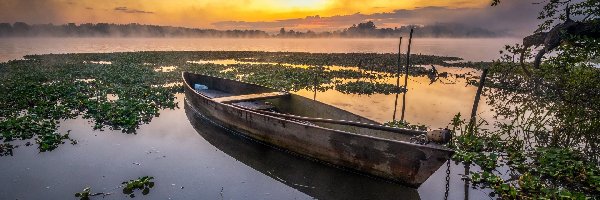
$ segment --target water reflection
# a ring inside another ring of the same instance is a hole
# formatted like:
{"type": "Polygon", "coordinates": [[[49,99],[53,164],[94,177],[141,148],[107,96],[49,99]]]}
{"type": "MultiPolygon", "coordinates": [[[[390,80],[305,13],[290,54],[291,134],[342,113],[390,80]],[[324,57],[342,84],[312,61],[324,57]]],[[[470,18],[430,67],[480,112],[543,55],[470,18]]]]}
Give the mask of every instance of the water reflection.
{"type": "MultiPolygon", "coordinates": [[[[205,38],[13,38],[0,40],[0,61],[22,58],[24,55],[58,53],[89,53],[112,52],[149,51],[260,51],[279,51],[325,53],[367,52],[386,53],[392,53],[397,52],[397,39],[393,38],[381,39],[227,39],[205,38]]],[[[490,61],[499,57],[498,50],[502,49],[505,44],[512,44],[520,42],[521,38],[478,38],[474,39],[426,38],[415,38],[412,47],[414,54],[420,54],[446,56],[455,56],[472,61],[490,61]]]]}
{"type": "MultiPolygon", "coordinates": [[[[396,85],[399,77],[402,82],[406,76],[379,72],[373,72],[355,67],[322,66],[323,70],[331,71],[346,70],[356,71],[365,74],[382,75],[375,78],[364,77],[358,78],[334,79],[335,84],[322,84],[317,87],[313,84],[308,88],[300,90],[293,93],[315,100],[332,105],[337,107],[382,123],[394,120],[398,116],[404,115],[403,119],[413,124],[423,124],[435,129],[446,127],[454,116],[458,113],[470,113],[472,106],[472,101],[477,89],[467,83],[470,77],[476,77],[480,72],[471,68],[460,68],[429,65],[417,65],[413,67],[424,67],[431,73],[423,76],[408,76],[408,94],[404,93],[400,100],[397,94],[373,94],[369,95],[345,93],[333,88],[337,85],[348,83],[362,81],[369,83],[376,83],[396,85]],[[405,109],[397,108],[403,106],[405,104],[405,109]]],[[[274,64],[235,60],[230,59],[212,60],[188,61],[198,64],[205,64],[209,63],[223,65],[230,65],[239,64],[243,65],[274,64]]],[[[487,119],[492,119],[491,106],[482,103],[479,108],[478,116],[487,119]]],[[[279,63],[280,65],[307,69],[307,65],[298,65],[286,63],[279,63]]]]}
{"type": "MultiPolygon", "coordinates": [[[[424,124],[430,126],[430,128],[442,128],[447,126],[454,115],[458,113],[470,113],[472,105],[473,97],[475,95],[477,88],[466,84],[467,80],[463,78],[457,78],[453,76],[443,77],[438,78],[432,83],[428,76],[410,76],[408,79],[408,91],[406,97],[406,107],[405,120],[414,124],[424,124]]],[[[397,99],[395,94],[374,94],[370,95],[346,94],[336,90],[317,91],[316,100],[332,105],[379,122],[393,121],[393,114],[400,116],[401,114],[402,99],[397,99]],[[396,102],[399,108],[393,113],[394,109],[396,102]]],[[[465,69],[436,66],[438,73],[462,74],[469,73],[474,73],[472,69],[465,69]]],[[[481,112],[477,114],[485,119],[492,119],[491,106],[481,103],[478,110],[481,112]]],[[[294,93],[313,99],[315,96],[315,91],[311,89],[305,89],[294,93]]],[[[389,77],[375,80],[380,83],[396,84],[396,77],[389,77]]],[[[359,79],[345,79],[344,82],[355,81],[359,79]]],[[[404,74],[400,76],[401,80],[404,78],[404,74]]]]}
{"type": "Polygon", "coordinates": [[[184,107],[188,118],[196,130],[204,139],[217,148],[230,156],[252,168],[278,181],[313,197],[317,199],[393,199],[401,197],[403,199],[420,199],[417,190],[400,185],[346,171],[312,161],[257,143],[232,132],[228,132],[206,120],[198,113],[186,103],[184,107]]]}

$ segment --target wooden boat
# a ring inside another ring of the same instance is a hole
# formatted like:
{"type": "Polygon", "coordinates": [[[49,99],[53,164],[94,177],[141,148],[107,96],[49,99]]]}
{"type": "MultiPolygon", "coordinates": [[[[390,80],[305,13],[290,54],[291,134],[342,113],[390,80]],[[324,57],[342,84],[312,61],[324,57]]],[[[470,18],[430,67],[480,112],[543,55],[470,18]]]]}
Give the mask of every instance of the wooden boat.
{"type": "Polygon", "coordinates": [[[382,126],[376,122],[335,107],[297,95],[278,91],[273,89],[254,84],[192,73],[184,72],[183,77],[186,100],[187,104],[211,120],[226,128],[237,131],[248,137],[279,148],[285,150],[343,168],[379,177],[414,187],[421,185],[432,174],[451,157],[453,151],[441,145],[430,143],[426,145],[411,143],[410,138],[425,132],[382,126]],[[209,88],[200,90],[195,89],[196,84],[200,84],[209,88]]]}
{"type": "Polygon", "coordinates": [[[191,124],[202,137],[213,146],[245,165],[279,182],[317,199],[333,199],[354,200],[377,199],[388,199],[392,197],[402,197],[402,199],[420,199],[418,190],[386,181],[343,170],[296,156],[292,156],[287,153],[253,141],[248,139],[243,134],[222,129],[219,125],[210,120],[186,103],[184,107],[186,115],[191,124]]]}

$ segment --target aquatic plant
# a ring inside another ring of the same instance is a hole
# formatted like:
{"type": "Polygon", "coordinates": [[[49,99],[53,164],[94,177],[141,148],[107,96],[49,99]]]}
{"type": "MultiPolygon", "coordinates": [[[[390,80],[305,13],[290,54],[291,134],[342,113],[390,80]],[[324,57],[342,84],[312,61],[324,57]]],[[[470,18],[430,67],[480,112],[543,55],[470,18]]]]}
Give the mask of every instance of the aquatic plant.
{"type": "Polygon", "coordinates": [[[9,143],[3,143],[5,144],[0,144],[0,156],[12,156],[13,154],[13,149],[16,147],[9,143]]]}
{"type": "Polygon", "coordinates": [[[135,196],[134,191],[137,190],[142,190],[142,194],[145,195],[149,194],[150,190],[150,189],[154,187],[154,182],[150,181],[155,178],[154,177],[146,176],[136,179],[132,180],[121,183],[124,184],[123,191],[123,193],[128,195],[132,198],[136,197],[135,196]]]}
{"type": "Polygon", "coordinates": [[[408,123],[410,122],[404,121],[396,120],[394,121],[389,121],[383,124],[384,126],[388,126],[393,127],[410,129],[414,130],[427,131],[428,129],[429,128],[425,125],[424,125],[416,124],[418,125],[412,124],[408,123]]]}
{"type": "Polygon", "coordinates": [[[349,82],[336,85],[335,89],[343,93],[348,94],[365,94],[369,95],[377,93],[380,94],[388,94],[401,93],[407,91],[402,87],[398,87],[392,84],[384,83],[371,82],[361,81],[355,81],[353,82],[349,82]]]}
{"type": "Polygon", "coordinates": [[[102,195],[103,196],[109,195],[111,193],[92,193],[92,192],[90,187],[85,187],[82,192],[75,193],[75,195],[73,195],[81,200],[89,200],[92,198],[90,197],[98,196],[102,195]]]}
{"type": "Polygon", "coordinates": [[[537,146],[528,148],[525,141],[505,137],[502,131],[491,131],[479,128],[484,122],[479,123],[469,132],[469,124],[458,115],[454,119],[452,125],[454,133],[458,134],[453,141],[456,152],[452,159],[467,166],[476,165],[482,170],[467,171],[466,178],[472,181],[474,185],[483,188],[490,188],[494,191],[490,195],[505,199],[588,199],[600,195],[600,169],[597,164],[585,155],[572,149],[565,148],[537,146]]]}
{"type": "MultiPolygon", "coordinates": [[[[63,134],[55,132],[59,124],[59,120],[70,119],[80,116],[91,120],[95,123],[94,128],[99,129],[106,127],[123,130],[123,132],[134,133],[136,128],[143,123],[148,123],[153,117],[157,116],[160,109],[177,107],[174,98],[174,87],[154,87],[150,85],[160,85],[165,83],[166,79],[159,76],[152,70],[142,66],[131,64],[124,66],[112,66],[93,64],[81,64],[59,63],[55,61],[68,56],[61,55],[49,58],[47,63],[43,60],[32,60],[14,61],[0,64],[3,71],[1,91],[4,95],[0,96],[0,138],[5,144],[15,140],[28,140],[34,138],[40,152],[51,151],[68,140],[75,144],[75,140],[70,139],[69,134],[63,134]],[[108,94],[114,94],[119,99],[109,99],[108,94]]],[[[12,149],[14,145],[4,145],[5,152],[9,152],[8,147],[12,149]]]]}
{"type": "MultiPolygon", "coordinates": [[[[348,93],[365,94],[404,92],[402,89],[376,81],[390,75],[382,72],[395,70],[396,55],[391,54],[355,53],[351,54],[325,53],[316,54],[288,52],[203,51],[201,52],[149,52],[93,53],[50,55],[33,55],[25,56],[26,60],[17,60],[0,64],[0,111],[0,139],[3,143],[1,155],[12,155],[13,149],[19,146],[9,144],[15,140],[34,140],[40,152],[53,150],[65,142],[76,143],[69,134],[56,132],[60,121],[80,117],[92,121],[92,129],[101,130],[107,129],[120,130],[125,133],[136,133],[136,129],[160,115],[160,109],[174,109],[178,107],[175,101],[175,94],[184,90],[181,84],[181,72],[186,71],[255,83],[280,90],[291,91],[307,90],[312,91],[323,91],[335,88],[348,93]],[[225,65],[187,62],[198,60],[217,60],[219,59],[231,59],[242,61],[262,62],[264,64],[241,64],[225,65]],[[157,72],[155,66],[179,66],[173,70],[157,72]],[[361,70],[349,69],[333,69],[326,66],[358,66],[361,70]],[[357,79],[362,81],[351,83],[343,83],[342,79],[357,79]],[[288,64],[307,65],[312,67],[295,67],[288,64]]],[[[457,60],[459,58],[419,55],[415,55],[415,63],[441,64],[445,61],[457,60]]],[[[414,67],[410,73],[414,75],[424,75],[428,72],[424,68],[414,67]]]]}
{"type": "Polygon", "coordinates": [[[40,152],[55,150],[59,145],[64,143],[64,140],[70,140],[73,144],[76,140],[71,139],[68,133],[64,134],[56,133],[57,123],[56,121],[43,119],[35,115],[24,115],[26,116],[10,117],[4,120],[0,121],[0,131],[3,135],[0,135],[0,140],[3,140],[5,144],[3,146],[2,155],[12,155],[12,149],[16,147],[7,143],[14,140],[24,140],[31,139],[35,136],[38,137],[34,140],[39,144],[38,147],[40,152]]]}
{"type": "Polygon", "coordinates": [[[80,198],[80,200],[89,200],[91,195],[90,192],[91,192],[91,188],[89,187],[85,187],[87,188],[84,188],[82,192],[75,193],[75,197],[80,198]]]}
{"type": "Polygon", "coordinates": [[[82,192],[75,193],[75,197],[80,198],[80,200],[88,200],[94,196],[102,196],[102,197],[113,194],[110,192],[119,188],[123,188],[121,192],[131,198],[135,198],[135,193],[134,195],[135,190],[142,190],[142,195],[146,195],[150,193],[150,189],[154,187],[154,182],[152,181],[155,177],[147,176],[143,176],[145,177],[140,177],[136,179],[127,181],[121,183],[121,185],[107,192],[103,192],[93,193],[91,192],[91,188],[89,187],[84,188],[82,192]]]}

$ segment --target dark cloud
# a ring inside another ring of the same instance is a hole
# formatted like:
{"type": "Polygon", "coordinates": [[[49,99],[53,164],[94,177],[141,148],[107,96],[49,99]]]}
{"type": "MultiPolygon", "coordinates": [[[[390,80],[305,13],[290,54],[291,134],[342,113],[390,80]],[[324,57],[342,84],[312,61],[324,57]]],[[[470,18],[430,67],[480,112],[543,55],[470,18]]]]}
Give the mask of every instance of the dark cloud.
{"type": "Polygon", "coordinates": [[[242,21],[224,21],[213,23],[214,26],[219,29],[231,29],[235,28],[244,29],[262,29],[275,31],[282,27],[299,30],[328,31],[337,30],[348,27],[354,24],[367,21],[373,21],[380,27],[397,27],[411,24],[428,25],[444,23],[447,24],[462,24],[468,27],[481,28],[489,30],[507,33],[514,36],[523,36],[533,31],[538,23],[537,16],[540,9],[540,5],[535,5],[528,1],[504,0],[500,6],[479,8],[458,8],[436,7],[421,7],[413,10],[403,9],[383,13],[365,14],[358,13],[347,15],[341,15],[328,17],[312,16],[302,18],[252,22],[242,21]]]}
{"type": "Polygon", "coordinates": [[[155,12],[144,11],[142,10],[132,9],[125,7],[117,7],[113,10],[120,12],[136,14],[152,14],[155,12]]]}

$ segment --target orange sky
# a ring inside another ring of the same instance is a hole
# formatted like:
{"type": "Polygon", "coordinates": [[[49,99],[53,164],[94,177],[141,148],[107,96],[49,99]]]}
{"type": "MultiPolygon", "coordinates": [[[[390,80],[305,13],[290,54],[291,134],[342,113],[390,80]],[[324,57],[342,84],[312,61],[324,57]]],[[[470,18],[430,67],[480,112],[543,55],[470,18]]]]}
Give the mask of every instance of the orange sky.
{"type": "Polygon", "coordinates": [[[338,0],[0,0],[0,22],[8,22],[23,21],[29,23],[52,23],[59,24],[71,22],[80,23],[92,22],[129,23],[136,23],[193,27],[213,28],[213,23],[224,21],[244,21],[248,22],[263,21],[273,21],[319,15],[323,17],[338,15],[347,15],[358,13],[367,14],[389,12],[399,9],[413,9],[432,6],[448,8],[481,8],[489,5],[489,0],[338,0]]]}

